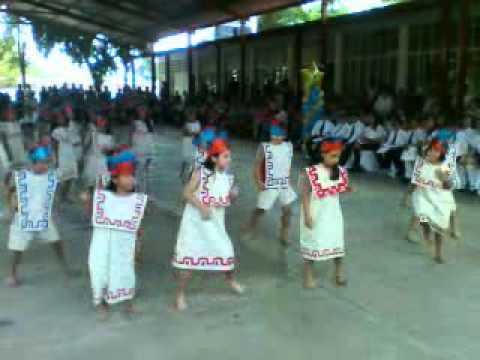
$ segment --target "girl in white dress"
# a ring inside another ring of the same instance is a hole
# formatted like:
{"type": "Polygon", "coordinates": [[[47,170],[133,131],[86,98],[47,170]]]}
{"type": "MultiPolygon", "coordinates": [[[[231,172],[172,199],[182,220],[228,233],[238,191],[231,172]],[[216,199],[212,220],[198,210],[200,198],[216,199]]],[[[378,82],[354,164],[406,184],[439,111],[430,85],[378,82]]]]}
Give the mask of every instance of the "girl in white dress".
{"type": "Polygon", "coordinates": [[[425,151],[425,156],[417,158],[414,169],[411,182],[415,187],[412,196],[412,204],[415,216],[422,227],[424,241],[431,249],[432,243],[432,233],[434,237],[434,261],[440,264],[444,262],[442,251],[442,244],[446,234],[450,227],[452,215],[456,211],[456,206],[453,194],[455,170],[445,164],[445,157],[447,154],[447,147],[438,140],[435,139],[430,142],[425,151]]]}
{"type": "Polygon", "coordinates": [[[177,239],[172,265],[178,270],[178,286],[176,292],[174,308],[178,310],[186,309],[185,291],[193,270],[214,271],[224,272],[226,282],[235,293],[242,293],[244,289],[235,279],[233,273],[235,261],[233,245],[225,227],[225,210],[238,195],[238,191],[234,185],[233,176],[227,172],[231,161],[230,151],[225,141],[221,139],[216,139],[209,148],[208,157],[204,165],[193,173],[190,182],[185,186],[184,195],[187,204],[184,211],[177,239]]]}
{"type": "Polygon", "coordinates": [[[53,131],[51,136],[54,141],[54,146],[56,157],[57,169],[60,185],[59,194],[59,198],[64,201],[70,200],[69,196],[73,183],[78,177],[78,168],[77,157],[75,152],[75,148],[78,138],[76,134],[72,132],[69,126],[68,120],[62,111],[55,114],[57,127],[53,131]]]}
{"type": "Polygon", "coordinates": [[[109,131],[108,121],[105,118],[98,116],[87,140],[87,148],[85,164],[83,175],[83,179],[85,184],[92,193],[95,186],[96,186],[98,179],[108,174],[107,161],[107,153],[113,149],[113,138],[109,131]]]}
{"type": "Polygon", "coordinates": [[[8,107],[3,114],[3,120],[0,124],[0,132],[4,140],[5,148],[8,155],[8,165],[12,165],[17,166],[27,164],[27,154],[25,150],[24,139],[20,123],[16,121],[16,115],[14,110],[12,107],[8,107]]]}
{"type": "Polygon", "coordinates": [[[94,304],[101,315],[102,320],[106,318],[110,305],[125,302],[127,313],[135,313],[132,301],[135,295],[135,250],[138,233],[142,231],[140,226],[142,221],[147,200],[147,195],[135,192],[135,155],[129,150],[119,150],[109,160],[109,168],[112,180],[106,189],[96,189],[93,199],[93,213],[92,217],[93,231],[88,260],[92,292],[94,304]]]}
{"type": "Polygon", "coordinates": [[[313,271],[313,265],[315,261],[322,261],[334,258],[335,270],[335,285],[340,286],[346,285],[346,281],[343,277],[342,270],[342,259],[345,254],[343,217],[339,199],[339,193],[350,191],[347,170],[338,166],[343,147],[342,142],[338,140],[326,139],[318,147],[316,151],[320,153],[320,159],[317,164],[305,169],[305,173],[301,177],[301,185],[303,190],[301,211],[300,232],[300,241],[301,251],[304,261],[304,269],[303,284],[305,289],[315,288],[315,283],[313,271]]]}

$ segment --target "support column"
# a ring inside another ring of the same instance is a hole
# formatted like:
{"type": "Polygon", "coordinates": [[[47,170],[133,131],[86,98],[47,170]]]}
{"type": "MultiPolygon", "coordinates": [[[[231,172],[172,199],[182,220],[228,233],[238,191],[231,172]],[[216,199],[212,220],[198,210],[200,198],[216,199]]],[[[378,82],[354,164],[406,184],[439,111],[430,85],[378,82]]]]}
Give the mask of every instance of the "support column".
{"type": "Polygon", "coordinates": [[[298,29],[295,35],[294,42],[294,55],[293,68],[295,79],[295,92],[297,99],[301,99],[303,95],[303,91],[302,76],[301,72],[303,63],[303,33],[301,29],[298,29]]]}
{"type": "Polygon", "coordinates": [[[168,100],[170,96],[171,90],[171,82],[170,63],[170,54],[166,54],[165,57],[165,79],[167,91],[166,98],[168,100]]]}
{"type": "Polygon", "coordinates": [[[216,49],[216,85],[217,95],[221,95],[222,93],[222,87],[221,58],[221,47],[218,43],[215,45],[216,49]]]}
{"type": "Polygon", "coordinates": [[[334,88],[335,94],[342,94],[343,76],[343,34],[339,32],[335,34],[335,45],[334,76],[334,88]]]}
{"type": "Polygon", "coordinates": [[[188,96],[191,98],[194,94],[195,90],[194,88],[193,67],[193,58],[192,39],[191,41],[192,36],[192,32],[188,32],[188,41],[187,56],[188,88],[188,96]]]}
{"type": "Polygon", "coordinates": [[[132,81],[132,88],[135,89],[136,87],[136,81],[135,64],[135,59],[132,59],[131,64],[132,81]]]}
{"type": "Polygon", "coordinates": [[[245,20],[241,20],[240,37],[240,55],[241,59],[240,66],[240,90],[241,102],[245,101],[246,87],[246,49],[245,26],[245,20]]]}
{"type": "Polygon", "coordinates": [[[156,63],[156,59],[155,55],[152,55],[151,58],[151,93],[155,95],[156,97],[156,90],[157,76],[156,72],[157,68],[156,63]]]}
{"type": "Polygon", "coordinates": [[[406,91],[408,84],[408,65],[409,43],[409,25],[401,25],[399,28],[399,44],[397,58],[397,76],[396,87],[397,91],[402,89],[406,91]]]}
{"type": "Polygon", "coordinates": [[[321,52],[320,57],[321,66],[325,67],[326,69],[327,64],[328,56],[327,58],[328,40],[328,33],[327,18],[328,0],[322,0],[321,7],[321,17],[322,25],[321,29],[320,48],[321,52]]]}
{"type": "Polygon", "coordinates": [[[469,61],[468,56],[468,49],[470,38],[470,24],[471,20],[470,13],[470,0],[461,0],[460,5],[460,17],[458,34],[459,32],[459,46],[457,67],[456,88],[456,111],[459,116],[462,114],[464,106],[464,98],[466,94],[466,82],[467,78],[469,61]]]}

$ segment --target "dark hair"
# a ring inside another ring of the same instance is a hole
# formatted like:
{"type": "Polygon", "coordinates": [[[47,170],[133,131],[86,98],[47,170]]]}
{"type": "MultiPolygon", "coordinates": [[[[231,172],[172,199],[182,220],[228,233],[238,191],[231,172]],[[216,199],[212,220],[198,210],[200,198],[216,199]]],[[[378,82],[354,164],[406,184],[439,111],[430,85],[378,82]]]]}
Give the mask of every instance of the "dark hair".
{"type": "MultiPolygon", "coordinates": [[[[429,142],[429,143],[425,149],[423,154],[421,155],[425,156],[432,148],[434,140],[433,140],[429,142]]],[[[447,152],[448,149],[445,146],[445,144],[443,144],[446,150],[445,152],[441,153],[439,160],[441,162],[445,161],[447,152]]]]}
{"type": "MultiPolygon", "coordinates": [[[[310,156],[310,166],[316,165],[320,163],[323,163],[323,158],[322,154],[320,150],[320,144],[316,144],[312,142],[311,142],[310,148],[309,150],[307,146],[307,151],[309,152],[310,156]]],[[[331,169],[330,180],[334,181],[338,181],[340,177],[340,167],[341,166],[337,165],[331,169]]]]}
{"type": "MultiPolygon", "coordinates": [[[[115,183],[114,183],[112,179],[110,179],[109,182],[105,188],[105,190],[110,191],[116,193],[117,191],[117,187],[115,183]]],[[[130,193],[134,193],[136,191],[135,186],[130,193]]]]}

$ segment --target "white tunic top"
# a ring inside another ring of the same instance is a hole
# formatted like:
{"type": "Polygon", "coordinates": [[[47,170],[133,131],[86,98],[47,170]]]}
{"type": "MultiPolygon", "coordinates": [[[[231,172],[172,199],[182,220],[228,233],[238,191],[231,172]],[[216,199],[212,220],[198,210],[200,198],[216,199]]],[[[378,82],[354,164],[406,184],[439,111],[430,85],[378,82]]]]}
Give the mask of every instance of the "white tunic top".
{"type": "Polygon", "coordinates": [[[226,271],[233,270],[235,261],[233,245],[225,227],[225,208],[230,205],[230,194],[233,184],[233,176],[226,173],[212,172],[202,166],[200,170],[200,184],[196,195],[202,203],[210,208],[210,219],[204,221],[198,208],[189,203],[185,207],[180,226],[174,255],[172,261],[173,266],[180,269],[226,271]]]}
{"type": "Polygon", "coordinates": [[[65,181],[77,178],[78,177],[78,173],[77,156],[75,152],[75,147],[74,145],[77,140],[76,135],[69,130],[69,128],[61,126],[63,127],[57,127],[52,133],[52,138],[58,142],[58,175],[60,181],[65,181]]]}
{"type": "Polygon", "coordinates": [[[321,164],[306,169],[306,174],[312,189],[310,205],[310,211],[313,222],[313,229],[306,228],[304,220],[305,216],[302,205],[301,211],[300,232],[300,242],[302,255],[304,259],[318,261],[339,257],[343,257],[345,253],[344,238],[344,230],[343,217],[338,194],[348,190],[348,174],[346,170],[341,167],[338,181],[331,181],[329,171],[321,164]]]}
{"type": "Polygon", "coordinates": [[[134,120],[134,130],[132,140],[132,149],[137,156],[139,161],[145,161],[153,156],[154,150],[154,142],[153,133],[149,132],[147,126],[144,121],[138,120],[134,120]]]}
{"type": "Polygon", "coordinates": [[[105,152],[107,150],[113,148],[114,144],[113,137],[110,135],[95,131],[92,131],[91,138],[91,144],[86,157],[85,166],[83,176],[84,180],[89,187],[95,184],[98,177],[108,175],[107,158],[105,152]]]}
{"type": "Polygon", "coordinates": [[[291,166],[293,155],[293,147],[291,142],[284,142],[280,144],[264,143],[262,144],[265,162],[265,185],[266,189],[285,189],[289,187],[291,166]]]}
{"type": "Polygon", "coordinates": [[[15,182],[18,201],[18,217],[20,229],[24,231],[35,232],[46,231],[49,227],[52,207],[57,184],[57,178],[54,171],[50,171],[44,174],[35,174],[28,170],[15,171],[15,182]]]}
{"type": "Polygon", "coordinates": [[[441,232],[445,231],[449,228],[451,212],[456,208],[455,202],[452,190],[444,189],[442,183],[436,175],[437,171],[445,167],[445,165],[439,164],[432,164],[419,156],[416,161],[412,177],[412,184],[417,185],[412,197],[412,203],[415,215],[419,218],[421,222],[429,223],[434,230],[441,232]]]}

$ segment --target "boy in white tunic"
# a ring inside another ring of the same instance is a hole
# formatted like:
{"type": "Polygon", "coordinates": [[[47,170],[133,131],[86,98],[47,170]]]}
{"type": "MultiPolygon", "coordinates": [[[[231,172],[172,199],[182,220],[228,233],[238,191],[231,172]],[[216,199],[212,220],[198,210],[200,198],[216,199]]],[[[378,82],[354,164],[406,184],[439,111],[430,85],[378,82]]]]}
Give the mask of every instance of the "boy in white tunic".
{"type": "Polygon", "coordinates": [[[9,286],[17,288],[20,284],[18,269],[24,252],[33,240],[38,240],[52,244],[54,250],[59,259],[63,269],[68,276],[68,268],[65,261],[63,244],[60,239],[55,223],[51,220],[51,212],[55,193],[57,186],[57,177],[55,172],[49,169],[50,149],[45,144],[38,144],[33,147],[29,153],[32,164],[30,168],[14,172],[13,183],[7,179],[7,202],[13,215],[9,233],[8,247],[13,253],[13,258],[10,276],[7,281],[9,286]]]}
{"type": "Polygon", "coordinates": [[[233,245],[225,227],[225,210],[238,195],[238,191],[234,185],[234,178],[227,171],[231,163],[230,151],[225,141],[221,139],[216,139],[209,148],[207,160],[203,166],[194,172],[189,183],[184,188],[184,197],[187,202],[182,218],[172,261],[172,265],[179,270],[177,287],[174,306],[177,311],[186,309],[185,292],[193,270],[214,271],[224,272],[227,285],[235,292],[241,294],[245,289],[235,280],[233,271],[235,262],[233,245]]]}
{"type": "Polygon", "coordinates": [[[438,140],[434,139],[430,143],[425,152],[425,157],[419,157],[416,162],[411,181],[415,188],[412,195],[412,204],[415,216],[422,226],[424,240],[430,248],[432,244],[432,232],[434,236],[434,261],[441,265],[444,261],[442,250],[442,244],[445,236],[450,226],[452,215],[456,208],[455,200],[453,195],[455,170],[445,164],[444,161],[447,154],[447,147],[438,140]]]}
{"type": "Polygon", "coordinates": [[[350,191],[347,170],[338,166],[343,146],[341,140],[335,139],[326,139],[318,147],[320,158],[317,164],[305,169],[305,173],[301,178],[301,185],[303,190],[301,211],[300,230],[300,241],[301,251],[304,261],[303,287],[309,289],[316,287],[313,272],[313,265],[315,261],[334,259],[335,267],[335,285],[340,286],[346,285],[342,272],[342,259],[345,254],[343,217],[339,199],[339,193],[350,191]]]}
{"type": "Polygon", "coordinates": [[[297,195],[292,188],[290,176],[293,156],[293,147],[291,142],[285,140],[286,136],[286,132],[279,123],[273,122],[270,129],[270,142],[262,143],[258,151],[254,171],[254,178],[258,192],[258,196],[256,208],[253,213],[247,229],[254,232],[258,224],[260,218],[264,215],[266,211],[271,210],[277,201],[282,205],[281,229],[280,241],[283,245],[288,246],[289,242],[288,238],[291,213],[291,204],[297,199],[297,195]]]}
{"type": "Polygon", "coordinates": [[[108,306],[121,302],[126,302],[126,313],[135,313],[132,301],[135,295],[135,249],[137,237],[147,201],[147,195],[135,192],[135,157],[133,153],[127,150],[121,150],[109,158],[109,168],[111,176],[111,182],[106,189],[96,189],[93,201],[93,213],[92,217],[93,231],[88,260],[94,305],[103,317],[107,316],[108,306]]]}

